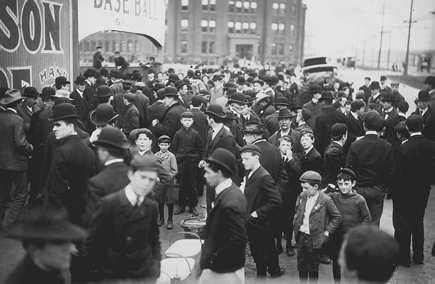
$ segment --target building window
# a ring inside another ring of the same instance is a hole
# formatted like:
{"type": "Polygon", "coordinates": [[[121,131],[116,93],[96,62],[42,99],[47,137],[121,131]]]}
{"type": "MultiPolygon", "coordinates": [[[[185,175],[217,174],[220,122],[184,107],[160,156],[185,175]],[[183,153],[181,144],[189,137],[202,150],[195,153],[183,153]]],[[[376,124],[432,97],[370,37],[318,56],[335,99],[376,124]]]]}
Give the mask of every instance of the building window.
{"type": "Polygon", "coordinates": [[[125,40],[121,40],[121,52],[126,52],[127,50],[127,42],[125,40]]]}
{"type": "Polygon", "coordinates": [[[241,13],[242,11],[242,1],[236,1],[236,11],[237,13],[241,13]]]}
{"type": "Polygon", "coordinates": [[[187,53],[187,41],[181,41],[181,53],[185,53],[183,54],[187,53]]]}
{"type": "Polygon", "coordinates": [[[277,44],[275,43],[271,43],[271,53],[272,55],[276,55],[277,53],[277,44]]]}
{"type": "Polygon", "coordinates": [[[272,5],[273,10],[273,14],[278,15],[279,13],[279,3],[274,2],[272,5]]]}
{"type": "Polygon", "coordinates": [[[201,23],[201,28],[202,32],[207,32],[208,30],[208,21],[206,20],[202,20],[201,23]]]}
{"type": "Polygon", "coordinates": [[[279,43],[278,46],[278,54],[280,55],[284,55],[284,43],[279,43]]]}
{"type": "Polygon", "coordinates": [[[214,33],[216,28],[216,21],[214,20],[210,20],[208,24],[209,28],[209,32],[212,33],[214,33]]]}
{"type": "Polygon", "coordinates": [[[271,26],[272,32],[273,34],[277,34],[278,32],[278,24],[276,23],[272,23],[271,26]]]}
{"type": "Polygon", "coordinates": [[[202,10],[206,11],[210,10],[211,11],[215,11],[216,9],[216,0],[202,0],[202,10]]]}
{"type": "Polygon", "coordinates": [[[202,10],[208,10],[208,0],[202,0],[202,10]]]}
{"type": "Polygon", "coordinates": [[[291,37],[294,37],[295,33],[295,26],[292,24],[290,27],[290,31],[291,37]]]}
{"type": "Polygon", "coordinates": [[[89,52],[90,50],[90,46],[89,41],[85,40],[87,41],[84,41],[84,50],[85,52],[89,52]]]}
{"type": "Polygon", "coordinates": [[[188,25],[188,20],[186,19],[182,19],[181,22],[181,30],[183,31],[187,31],[188,25]]]}
{"type": "Polygon", "coordinates": [[[293,52],[294,46],[293,44],[290,44],[289,47],[290,52],[293,52]]]}
{"type": "Polygon", "coordinates": [[[136,41],[135,42],[135,53],[140,53],[141,52],[140,47],[140,41],[138,40],[136,41]]]}
{"type": "Polygon", "coordinates": [[[118,41],[114,41],[113,45],[114,47],[114,51],[120,51],[119,41],[118,43],[118,41]]]}
{"type": "Polygon", "coordinates": [[[242,28],[243,26],[243,32],[244,34],[248,34],[249,32],[249,23],[247,22],[243,22],[242,28]]]}
{"type": "Polygon", "coordinates": [[[251,2],[251,12],[252,14],[256,14],[257,12],[257,2],[251,2]]]}
{"type": "Polygon", "coordinates": [[[286,4],[284,3],[280,3],[279,6],[279,10],[281,15],[285,15],[286,14],[285,12],[286,8],[286,4]]]}
{"type": "Polygon", "coordinates": [[[111,47],[111,42],[107,40],[105,42],[105,52],[110,52],[111,50],[110,45],[111,47]]]}
{"type": "Polygon", "coordinates": [[[202,41],[201,48],[201,52],[202,54],[206,54],[207,52],[207,48],[208,42],[206,41],[202,41]]]}
{"type": "Polygon", "coordinates": [[[234,33],[234,28],[235,26],[234,22],[228,22],[228,33],[234,33]]]}
{"type": "Polygon", "coordinates": [[[216,46],[214,41],[210,41],[212,42],[209,42],[209,52],[210,54],[214,54],[216,51],[216,46]]]}
{"type": "Polygon", "coordinates": [[[188,10],[189,0],[181,0],[182,11],[186,11],[188,10]]]}
{"type": "Polygon", "coordinates": [[[243,5],[244,9],[243,8],[244,13],[245,13],[249,14],[250,12],[250,2],[245,1],[244,3],[243,1],[243,5]]]}
{"type": "Polygon", "coordinates": [[[209,10],[212,11],[216,11],[216,0],[209,0],[209,10]]]}
{"type": "Polygon", "coordinates": [[[296,4],[293,4],[293,9],[292,7],[293,12],[293,16],[296,16],[297,15],[296,6],[297,8],[296,4]]]}
{"type": "Polygon", "coordinates": [[[133,43],[132,41],[128,41],[127,46],[127,51],[128,53],[132,53],[134,52],[133,47],[133,43]]]}
{"type": "Polygon", "coordinates": [[[255,22],[251,22],[250,25],[250,30],[251,34],[255,34],[256,32],[256,23],[255,22]]]}
{"type": "Polygon", "coordinates": [[[230,1],[228,2],[229,4],[229,12],[235,12],[235,1],[230,1]]]}
{"type": "Polygon", "coordinates": [[[278,34],[283,35],[285,34],[285,24],[280,23],[279,25],[278,23],[278,34]]]}
{"type": "Polygon", "coordinates": [[[95,51],[96,49],[96,41],[95,40],[91,40],[91,51],[95,51]]]}
{"type": "Polygon", "coordinates": [[[237,33],[241,33],[241,30],[242,26],[241,22],[236,22],[235,25],[235,32],[237,33]]]}

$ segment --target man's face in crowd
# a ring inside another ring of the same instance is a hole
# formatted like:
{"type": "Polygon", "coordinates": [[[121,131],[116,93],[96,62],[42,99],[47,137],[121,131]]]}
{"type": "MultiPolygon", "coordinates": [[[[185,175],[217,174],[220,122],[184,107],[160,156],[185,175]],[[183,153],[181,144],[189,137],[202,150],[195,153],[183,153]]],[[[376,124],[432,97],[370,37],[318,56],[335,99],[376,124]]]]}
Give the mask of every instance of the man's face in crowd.
{"type": "Polygon", "coordinates": [[[252,170],[256,164],[259,158],[258,156],[254,155],[250,152],[245,152],[241,154],[242,161],[243,167],[244,165],[245,170],[252,170]]]}
{"type": "Polygon", "coordinates": [[[47,271],[52,271],[68,269],[70,265],[71,257],[74,250],[74,246],[71,242],[67,241],[49,241],[51,242],[46,242],[42,248],[31,245],[31,253],[39,262],[43,269],[47,271]]]}
{"type": "Polygon", "coordinates": [[[139,170],[135,171],[136,172],[130,171],[129,170],[128,175],[130,182],[130,184],[132,189],[137,196],[146,196],[154,187],[158,179],[158,175],[156,171],[139,170]]]}
{"type": "Polygon", "coordinates": [[[262,85],[259,83],[254,83],[253,90],[254,88],[254,91],[258,92],[262,90],[262,85]]]}
{"type": "Polygon", "coordinates": [[[281,86],[281,88],[284,92],[285,91],[288,89],[288,82],[283,82],[281,86]]]}
{"type": "Polygon", "coordinates": [[[44,99],[43,102],[44,109],[46,109],[53,106],[53,100],[51,99],[44,99]]]}
{"type": "Polygon", "coordinates": [[[150,148],[152,141],[148,137],[146,134],[143,133],[139,135],[135,142],[136,142],[136,144],[142,152],[143,151],[148,150],[150,148]]]}
{"type": "Polygon", "coordinates": [[[181,118],[181,125],[182,123],[183,127],[188,128],[190,128],[194,121],[193,118],[181,118]]]}
{"type": "Polygon", "coordinates": [[[28,97],[26,98],[27,104],[29,107],[33,107],[36,103],[36,98],[34,97],[28,97]]]}
{"type": "Polygon", "coordinates": [[[53,127],[53,131],[57,140],[60,140],[66,137],[71,135],[74,131],[74,125],[72,124],[68,124],[64,121],[63,120],[59,120],[59,121],[54,122],[53,127]]]}
{"type": "Polygon", "coordinates": [[[342,194],[346,195],[347,194],[351,192],[356,183],[355,181],[340,179],[338,181],[337,179],[337,184],[342,194]]]}
{"type": "Polygon", "coordinates": [[[186,95],[187,91],[188,91],[188,87],[185,85],[180,88],[180,92],[182,96],[186,95]]]}
{"type": "Polygon", "coordinates": [[[248,145],[253,143],[256,139],[256,135],[251,133],[244,133],[244,137],[243,138],[248,145]]]}
{"type": "Polygon", "coordinates": [[[429,103],[428,101],[418,101],[418,107],[423,110],[427,108],[429,103]]]}
{"type": "Polygon", "coordinates": [[[207,162],[204,168],[205,173],[204,176],[207,183],[210,187],[214,187],[218,185],[219,184],[219,180],[221,176],[221,175],[220,171],[216,172],[213,171],[210,167],[208,163],[207,162]]]}
{"type": "Polygon", "coordinates": [[[91,84],[95,84],[96,82],[96,77],[90,76],[92,77],[88,77],[87,79],[91,84]]]}
{"type": "Polygon", "coordinates": [[[301,138],[301,144],[304,149],[307,149],[311,147],[314,141],[308,134],[304,134],[301,138]]]}
{"type": "Polygon", "coordinates": [[[281,129],[285,131],[286,131],[290,128],[291,124],[291,118],[282,118],[278,119],[278,121],[279,124],[281,129]]]}
{"type": "Polygon", "coordinates": [[[234,111],[238,114],[242,114],[243,113],[243,109],[246,107],[244,105],[237,103],[232,103],[231,106],[234,111]]]}

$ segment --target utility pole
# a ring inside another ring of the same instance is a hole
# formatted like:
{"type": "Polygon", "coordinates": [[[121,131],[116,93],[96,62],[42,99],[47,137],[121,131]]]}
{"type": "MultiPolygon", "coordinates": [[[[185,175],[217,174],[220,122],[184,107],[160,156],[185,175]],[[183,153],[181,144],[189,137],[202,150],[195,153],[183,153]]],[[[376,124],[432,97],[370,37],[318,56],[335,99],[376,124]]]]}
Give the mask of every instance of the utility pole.
{"type": "Polygon", "coordinates": [[[365,58],[366,44],[366,39],[364,39],[363,49],[362,60],[362,66],[365,66],[365,58]]]}
{"type": "Polygon", "coordinates": [[[408,71],[409,55],[409,49],[410,43],[411,31],[412,19],[413,5],[413,1],[415,0],[411,0],[411,5],[409,23],[408,33],[407,46],[406,56],[405,63],[404,75],[408,75],[408,71]]]}
{"type": "Polygon", "coordinates": [[[387,66],[387,70],[389,70],[390,66],[390,59],[391,43],[391,31],[392,30],[388,31],[389,37],[389,42],[388,53],[387,66]]]}
{"type": "Polygon", "coordinates": [[[380,44],[378,56],[378,61],[377,68],[379,71],[380,67],[380,62],[382,49],[383,33],[384,20],[385,6],[385,1],[383,4],[382,19],[382,23],[380,37],[380,44]]]}

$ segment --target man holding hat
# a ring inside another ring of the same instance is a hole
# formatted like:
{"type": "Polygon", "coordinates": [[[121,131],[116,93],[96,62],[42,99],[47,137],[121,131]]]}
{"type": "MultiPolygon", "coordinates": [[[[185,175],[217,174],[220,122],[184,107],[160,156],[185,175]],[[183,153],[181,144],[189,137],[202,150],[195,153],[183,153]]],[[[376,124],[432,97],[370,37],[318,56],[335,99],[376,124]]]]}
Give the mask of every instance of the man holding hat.
{"type": "Polygon", "coordinates": [[[422,131],[422,133],[425,137],[426,138],[430,140],[435,141],[435,114],[434,110],[429,104],[430,97],[429,92],[425,90],[421,90],[418,94],[417,104],[418,106],[416,110],[413,114],[415,114],[419,115],[423,117],[424,125],[425,125],[422,131]]]}
{"type": "Polygon", "coordinates": [[[312,86],[310,91],[312,94],[312,99],[308,102],[303,105],[303,109],[304,108],[308,109],[311,113],[311,117],[307,122],[307,123],[310,127],[310,128],[314,130],[315,126],[315,122],[318,115],[319,116],[322,112],[322,108],[320,104],[319,103],[319,99],[321,98],[322,94],[322,87],[318,85],[313,85],[315,86],[312,86]]]}
{"type": "Polygon", "coordinates": [[[72,255],[75,249],[71,241],[77,241],[82,239],[87,234],[83,229],[71,223],[68,219],[66,210],[50,198],[40,198],[35,203],[28,206],[19,221],[5,228],[5,233],[9,237],[21,240],[26,253],[24,259],[20,261],[13,271],[6,279],[3,283],[10,284],[43,283],[62,284],[67,282],[61,273],[69,268],[72,255]]]}
{"type": "Polygon", "coordinates": [[[322,92],[322,96],[319,100],[320,105],[321,104],[323,111],[316,119],[315,128],[313,128],[315,139],[314,146],[319,153],[323,157],[324,152],[326,147],[330,144],[331,131],[331,127],[336,123],[345,123],[345,119],[344,114],[334,108],[332,103],[333,101],[333,94],[329,91],[322,92]]]}
{"type": "Polygon", "coordinates": [[[232,182],[231,177],[235,173],[236,161],[233,153],[225,149],[220,148],[215,150],[207,159],[204,168],[207,185],[215,189],[216,195],[212,209],[208,217],[205,232],[205,238],[200,260],[200,268],[203,270],[200,278],[199,283],[244,283],[245,277],[244,273],[245,255],[245,248],[247,241],[247,234],[245,226],[246,218],[246,210],[247,202],[241,190],[232,182]]]}
{"type": "Polygon", "coordinates": [[[383,212],[384,200],[385,194],[391,183],[394,171],[394,160],[391,145],[379,137],[380,132],[384,126],[384,121],[378,112],[373,110],[366,113],[364,117],[363,123],[366,133],[364,137],[352,143],[349,150],[346,162],[346,167],[354,171],[356,175],[356,183],[355,190],[366,199],[372,219],[373,224],[379,227],[381,217],[383,212]]]}
{"type": "Polygon", "coordinates": [[[82,76],[78,76],[76,79],[75,83],[77,87],[76,88],[70,95],[69,97],[74,100],[72,102],[76,109],[76,111],[79,116],[81,120],[85,125],[86,126],[88,119],[88,114],[90,110],[89,101],[92,99],[85,97],[86,81],[86,79],[82,76]]]}
{"type": "Polygon", "coordinates": [[[130,280],[154,283],[160,274],[161,246],[157,222],[158,216],[158,206],[152,192],[158,181],[159,162],[157,157],[153,155],[135,155],[131,162],[131,169],[127,173],[129,182],[125,187],[100,199],[99,204],[92,216],[89,228],[89,234],[83,241],[84,256],[90,259],[95,259],[95,264],[102,281],[130,280]]]}
{"type": "Polygon", "coordinates": [[[0,225],[0,229],[3,223],[5,226],[15,221],[19,218],[27,198],[27,187],[28,183],[27,179],[28,159],[34,148],[26,139],[24,128],[24,119],[18,114],[18,110],[21,106],[21,102],[25,99],[21,95],[21,91],[14,89],[6,90],[4,97],[0,99],[0,104],[4,106],[6,110],[0,112],[0,132],[2,136],[0,140],[0,225]],[[8,217],[5,221],[6,206],[10,199],[9,195],[13,184],[15,185],[14,200],[10,203],[8,217]]]}
{"type": "Polygon", "coordinates": [[[435,156],[435,142],[429,140],[422,135],[422,131],[424,126],[423,117],[413,114],[406,119],[406,126],[410,135],[408,140],[397,148],[395,156],[395,165],[396,165],[391,193],[393,200],[393,223],[395,230],[395,237],[399,244],[400,250],[398,264],[406,267],[410,267],[410,247],[412,238],[413,258],[414,264],[423,264],[424,260],[424,215],[427,204],[435,170],[435,166],[433,160],[435,156]]]}

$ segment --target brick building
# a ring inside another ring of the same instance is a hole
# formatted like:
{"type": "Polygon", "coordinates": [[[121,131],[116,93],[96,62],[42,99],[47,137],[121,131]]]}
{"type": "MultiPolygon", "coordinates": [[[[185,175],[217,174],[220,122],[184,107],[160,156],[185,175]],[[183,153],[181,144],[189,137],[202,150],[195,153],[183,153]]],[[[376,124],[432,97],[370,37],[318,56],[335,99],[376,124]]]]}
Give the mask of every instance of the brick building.
{"type": "Polygon", "coordinates": [[[306,5],[300,0],[252,0],[246,1],[218,0],[168,0],[166,20],[167,24],[165,40],[164,55],[166,62],[178,62],[190,64],[204,63],[209,65],[220,64],[229,61],[237,62],[242,66],[255,61],[274,65],[282,61],[295,64],[301,63],[303,56],[305,19],[306,5]]]}

